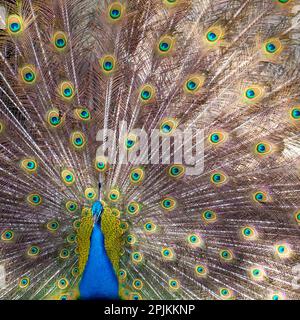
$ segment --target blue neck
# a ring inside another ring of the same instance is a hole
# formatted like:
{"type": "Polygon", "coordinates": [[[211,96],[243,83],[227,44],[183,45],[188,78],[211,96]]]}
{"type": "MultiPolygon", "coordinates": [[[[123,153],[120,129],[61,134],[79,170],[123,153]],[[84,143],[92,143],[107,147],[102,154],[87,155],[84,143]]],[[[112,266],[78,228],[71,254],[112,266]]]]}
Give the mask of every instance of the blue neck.
{"type": "Polygon", "coordinates": [[[98,223],[96,223],[93,230],[91,237],[91,242],[89,256],[88,261],[86,266],[79,286],[80,294],[80,298],[85,300],[102,299],[119,299],[118,288],[118,280],[114,270],[111,262],[106,252],[104,244],[104,236],[102,232],[101,227],[98,223]]]}

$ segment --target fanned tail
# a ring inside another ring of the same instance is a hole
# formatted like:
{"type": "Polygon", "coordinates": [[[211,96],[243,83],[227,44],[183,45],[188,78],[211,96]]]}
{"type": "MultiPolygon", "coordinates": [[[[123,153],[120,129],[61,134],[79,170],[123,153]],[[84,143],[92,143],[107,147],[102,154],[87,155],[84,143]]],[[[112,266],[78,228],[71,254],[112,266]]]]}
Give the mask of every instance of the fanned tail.
{"type": "Polygon", "coordinates": [[[5,267],[7,287],[0,289],[0,299],[78,298],[78,282],[88,257],[89,238],[92,228],[91,206],[98,198],[99,172],[103,178],[101,200],[108,214],[103,220],[107,251],[119,278],[121,299],[299,299],[299,293],[295,287],[295,267],[299,262],[299,127],[299,35],[297,17],[299,2],[295,0],[231,1],[194,0],[80,1],[29,1],[4,2],[7,13],[6,28],[0,35],[0,201],[1,265],[5,267]],[[155,132],[151,142],[146,133],[155,132]]]}

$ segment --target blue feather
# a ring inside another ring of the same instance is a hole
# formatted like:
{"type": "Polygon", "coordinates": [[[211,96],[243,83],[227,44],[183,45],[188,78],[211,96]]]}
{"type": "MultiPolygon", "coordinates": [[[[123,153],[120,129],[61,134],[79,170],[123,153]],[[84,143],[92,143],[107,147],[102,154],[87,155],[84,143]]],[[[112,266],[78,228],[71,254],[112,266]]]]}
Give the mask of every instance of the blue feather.
{"type": "MultiPolygon", "coordinates": [[[[119,299],[119,289],[118,280],[105,248],[104,240],[104,236],[101,229],[101,225],[99,223],[95,223],[91,237],[91,242],[89,256],[87,264],[83,274],[83,276],[79,286],[80,294],[81,299],[87,300],[98,299],[119,299]]],[[[103,208],[100,201],[96,201],[93,206],[92,209],[93,216],[99,217],[103,213],[103,208]]]]}

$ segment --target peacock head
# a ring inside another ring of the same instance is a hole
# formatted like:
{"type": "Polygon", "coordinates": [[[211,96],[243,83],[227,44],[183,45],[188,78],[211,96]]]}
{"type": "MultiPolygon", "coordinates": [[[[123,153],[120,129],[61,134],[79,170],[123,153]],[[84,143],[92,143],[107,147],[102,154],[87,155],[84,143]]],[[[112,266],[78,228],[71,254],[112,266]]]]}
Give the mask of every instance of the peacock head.
{"type": "Polygon", "coordinates": [[[92,206],[92,214],[96,223],[99,221],[100,221],[102,213],[103,213],[104,209],[102,204],[101,201],[98,200],[94,202],[92,206]]]}

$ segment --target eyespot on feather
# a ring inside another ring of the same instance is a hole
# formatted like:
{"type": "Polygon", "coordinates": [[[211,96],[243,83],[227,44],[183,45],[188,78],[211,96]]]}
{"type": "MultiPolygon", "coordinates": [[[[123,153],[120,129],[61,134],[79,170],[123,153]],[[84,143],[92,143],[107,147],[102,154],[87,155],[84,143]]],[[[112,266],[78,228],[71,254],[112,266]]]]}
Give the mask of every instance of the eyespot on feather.
{"type": "Polygon", "coordinates": [[[159,55],[163,57],[168,56],[174,51],[175,43],[175,38],[171,36],[165,35],[159,39],[157,46],[157,51],[159,55]]]}
{"type": "Polygon", "coordinates": [[[243,101],[247,104],[251,105],[255,104],[259,102],[263,99],[265,93],[263,87],[258,85],[253,85],[245,88],[243,92],[243,101]]]}
{"type": "Polygon", "coordinates": [[[206,32],[204,38],[204,42],[206,46],[213,47],[219,46],[222,42],[223,36],[224,38],[225,33],[224,29],[220,26],[211,26],[206,32]]]}
{"type": "Polygon", "coordinates": [[[100,156],[95,159],[95,169],[100,172],[106,172],[109,168],[109,166],[108,161],[106,157],[105,157],[100,156]]]}
{"type": "Polygon", "coordinates": [[[20,68],[19,72],[22,82],[28,85],[32,85],[35,84],[36,80],[37,77],[36,72],[35,66],[31,65],[27,65],[21,68],[20,68]]]}
{"type": "Polygon", "coordinates": [[[162,0],[162,1],[165,6],[165,7],[169,8],[173,8],[177,6],[181,3],[182,3],[182,0],[162,0]]]}
{"type": "Polygon", "coordinates": [[[57,51],[63,51],[67,48],[68,40],[66,33],[65,33],[62,31],[59,31],[55,32],[52,38],[52,43],[54,47],[57,51]]]}
{"type": "Polygon", "coordinates": [[[62,180],[66,186],[72,186],[75,182],[75,176],[74,172],[68,169],[64,169],[61,173],[61,176],[62,180]]]}
{"type": "Polygon", "coordinates": [[[53,129],[58,128],[62,125],[64,121],[64,117],[63,117],[58,109],[51,109],[53,110],[49,110],[46,115],[46,121],[49,127],[53,129]]]}
{"type": "Polygon", "coordinates": [[[112,55],[105,55],[99,60],[100,66],[100,68],[103,74],[104,73],[106,75],[110,75],[116,71],[116,58],[112,55]]]}
{"type": "Polygon", "coordinates": [[[7,16],[6,26],[7,24],[7,31],[10,35],[14,36],[18,36],[22,34],[24,30],[24,22],[22,17],[18,15],[14,14],[7,16]]]}
{"type": "Polygon", "coordinates": [[[137,185],[143,182],[143,181],[145,177],[145,173],[143,169],[141,168],[134,168],[136,169],[132,169],[130,175],[130,181],[133,185],[137,185]]]}
{"type": "Polygon", "coordinates": [[[205,81],[205,77],[202,75],[190,75],[186,80],[183,88],[185,93],[190,94],[197,94],[203,86],[205,81]]]}
{"type": "Polygon", "coordinates": [[[143,104],[147,104],[151,103],[155,100],[156,92],[154,87],[150,84],[144,84],[140,89],[140,100],[142,103],[143,104]]]}
{"type": "Polygon", "coordinates": [[[64,81],[60,83],[59,88],[59,94],[61,98],[65,101],[69,102],[72,101],[75,95],[75,91],[74,86],[70,81],[64,81]]]}
{"type": "Polygon", "coordinates": [[[112,23],[117,23],[121,21],[123,19],[126,12],[126,9],[124,5],[123,5],[119,2],[113,2],[108,8],[108,13],[107,13],[109,21],[112,23]]]}
{"type": "Polygon", "coordinates": [[[38,168],[38,164],[37,164],[36,160],[27,158],[28,159],[23,159],[20,164],[21,169],[27,173],[29,174],[33,174],[37,172],[38,168]]]}
{"type": "Polygon", "coordinates": [[[160,133],[167,136],[168,135],[172,135],[174,133],[178,126],[178,121],[174,118],[166,118],[162,120],[160,126],[160,133]]]}

